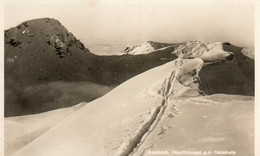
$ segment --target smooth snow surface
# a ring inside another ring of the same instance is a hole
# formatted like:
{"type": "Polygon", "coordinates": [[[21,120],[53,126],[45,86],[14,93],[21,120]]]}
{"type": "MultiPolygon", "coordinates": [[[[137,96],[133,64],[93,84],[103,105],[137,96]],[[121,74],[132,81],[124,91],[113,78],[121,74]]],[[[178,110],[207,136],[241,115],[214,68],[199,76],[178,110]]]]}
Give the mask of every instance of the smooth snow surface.
{"type": "MultiPolygon", "coordinates": [[[[180,94],[198,95],[197,88],[190,87],[190,79],[177,78],[182,74],[186,74],[192,71],[199,71],[204,62],[200,59],[186,60],[177,59],[176,61],[173,61],[164,65],[150,70],[127,81],[104,96],[84,106],[76,112],[64,119],[20,150],[13,155],[53,155],[54,152],[57,155],[113,155],[132,146],[131,140],[141,137],[137,135],[145,124],[149,127],[151,123],[147,123],[150,121],[149,117],[152,117],[155,109],[162,106],[162,102],[166,96],[182,96],[180,94]],[[125,147],[120,146],[122,143],[126,143],[125,147]],[[192,68],[189,66],[184,66],[187,64],[192,64],[192,68]],[[178,77],[174,77],[175,73],[178,77]],[[173,85],[176,87],[171,87],[173,85]]],[[[196,72],[193,76],[197,76],[196,72]]]]}
{"type": "MultiPolygon", "coordinates": [[[[160,122],[143,144],[133,154],[133,156],[146,156],[151,155],[152,152],[167,151],[169,156],[172,152],[192,151],[211,151],[213,156],[216,151],[223,151],[236,152],[236,156],[254,156],[254,98],[247,96],[230,95],[220,94],[215,94],[215,95],[200,97],[180,99],[171,101],[160,122]]],[[[176,155],[185,156],[185,153],[176,154],[176,155]]],[[[202,153],[197,155],[203,155],[202,153]]]]}
{"type": "Polygon", "coordinates": [[[46,131],[51,127],[65,118],[80,108],[85,103],[82,103],[75,106],[69,108],[56,110],[48,112],[35,115],[30,115],[18,117],[10,117],[5,119],[5,155],[10,155],[14,153],[16,151],[25,146],[32,141],[38,137],[46,131]]]}

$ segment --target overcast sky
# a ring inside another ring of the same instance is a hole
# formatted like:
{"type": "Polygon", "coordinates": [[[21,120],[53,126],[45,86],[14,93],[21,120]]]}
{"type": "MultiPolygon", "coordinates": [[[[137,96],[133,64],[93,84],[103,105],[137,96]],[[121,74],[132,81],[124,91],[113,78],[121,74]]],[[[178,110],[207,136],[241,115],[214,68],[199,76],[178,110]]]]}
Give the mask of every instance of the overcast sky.
{"type": "Polygon", "coordinates": [[[131,44],[140,43],[149,40],[163,42],[179,42],[193,40],[198,40],[211,42],[220,41],[228,41],[239,46],[254,47],[254,9],[253,5],[237,4],[203,4],[199,3],[187,4],[130,4],[123,3],[113,4],[107,4],[95,3],[94,1],[90,3],[77,5],[33,5],[29,4],[13,5],[5,5],[5,30],[27,20],[44,17],[49,17],[57,19],[71,32],[84,43],[131,44]]]}

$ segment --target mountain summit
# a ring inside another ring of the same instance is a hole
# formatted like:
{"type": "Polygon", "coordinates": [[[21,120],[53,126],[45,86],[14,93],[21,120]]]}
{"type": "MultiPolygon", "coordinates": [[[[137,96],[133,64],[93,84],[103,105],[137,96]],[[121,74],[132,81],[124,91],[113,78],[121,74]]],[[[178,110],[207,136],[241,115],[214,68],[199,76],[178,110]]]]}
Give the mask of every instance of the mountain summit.
{"type": "Polygon", "coordinates": [[[21,50],[18,52],[23,52],[22,50],[29,47],[33,50],[31,53],[34,53],[40,50],[44,49],[44,52],[54,50],[56,55],[60,58],[64,58],[67,54],[72,55],[71,51],[72,52],[76,50],[76,49],[86,51],[84,52],[89,53],[89,50],[85,48],[83,44],[71,33],[57,20],[50,18],[43,18],[39,19],[26,21],[13,28],[11,28],[5,31],[5,43],[13,48],[18,48],[21,50]]]}
{"type": "Polygon", "coordinates": [[[55,80],[78,79],[76,74],[72,74],[77,72],[81,62],[85,60],[87,56],[92,55],[76,37],[72,33],[68,32],[66,28],[62,26],[60,22],[54,19],[47,18],[38,19],[27,21],[15,27],[5,31],[5,72],[8,79],[16,79],[13,81],[22,81],[19,83],[25,84],[29,84],[34,83],[37,81],[51,80],[55,80]],[[17,77],[21,77],[18,80],[17,77]]]}

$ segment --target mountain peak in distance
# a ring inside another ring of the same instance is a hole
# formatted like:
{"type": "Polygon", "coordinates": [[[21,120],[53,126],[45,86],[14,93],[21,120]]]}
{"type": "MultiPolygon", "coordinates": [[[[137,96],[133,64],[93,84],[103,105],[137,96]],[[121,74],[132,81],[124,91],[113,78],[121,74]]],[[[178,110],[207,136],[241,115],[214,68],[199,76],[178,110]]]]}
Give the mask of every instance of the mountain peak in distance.
{"type": "MultiPolygon", "coordinates": [[[[52,18],[41,18],[39,19],[29,20],[22,23],[15,27],[9,29],[5,31],[5,42],[8,48],[12,49],[12,52],[23,52],[23,49],[30,47],[32,47],[32,53],[40,52],[39,49],[44,49],[46,53],[46,51],[52,51],[60,58],[64,58],[65,56],[72,55],[71,51],[75,51],[75,48],[89,54],[89,50],[85,48],[84,44],[82,43],[71,33],[57,20],[52,18]]],[[[28,49],[27,50],[28,53],[28,49]]]]}
{"type": "Polygon", "coordinates": [[[153,52],[162,48],[167,47],[172,45],[176,45],[177,44],[163,43],[151,41],[147,41],[142,44],[140,44],[132,46],[126,46],[126,48],[120,53],[125,54],[137,55],[140,54],[147,54],[153,52]]]}

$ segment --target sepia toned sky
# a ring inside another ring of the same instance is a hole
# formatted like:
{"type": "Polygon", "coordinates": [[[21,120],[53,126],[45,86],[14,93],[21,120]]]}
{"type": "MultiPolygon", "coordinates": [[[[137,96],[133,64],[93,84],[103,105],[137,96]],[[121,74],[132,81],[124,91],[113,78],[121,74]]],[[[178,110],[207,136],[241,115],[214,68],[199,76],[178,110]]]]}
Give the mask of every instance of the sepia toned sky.
{"type": "Polygon", "coordinates": [[[90,2],[78,5],[72,4],[44,4],[40,5],[27,3],[25,4],[9,4],[5,5],[5,19],[4,28],[8,29],[26,20],[44,17],[49,17],[57,19],[71,32],[84,43],[115,44],[132,44],[141,43],[149,40],[163,42],[178,42],[196,40],[212,42],[221,41],[228,41],[236,45],[254,48],[254,5],[236,4],[194,3],[190,4],[178,3],[106,3],[99,3],[95,1],[90,2]]]}

